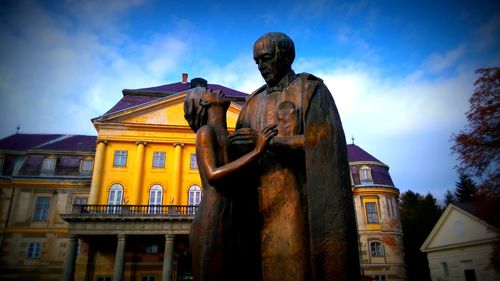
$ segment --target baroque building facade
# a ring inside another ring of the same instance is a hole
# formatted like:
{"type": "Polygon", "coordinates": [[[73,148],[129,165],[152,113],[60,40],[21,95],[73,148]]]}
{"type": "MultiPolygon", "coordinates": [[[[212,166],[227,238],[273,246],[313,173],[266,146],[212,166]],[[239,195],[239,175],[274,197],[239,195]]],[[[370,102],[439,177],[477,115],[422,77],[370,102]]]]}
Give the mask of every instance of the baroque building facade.
{"type": "MultiPolygon", "coordinates": [[[[197,209],[202,193],[195,157],[194,135],[183,117],[183,103],[186,89],[199,85],[223,92],[227,95],[243,97],[247,94],[196,78],[188,82],[185,73],[181,82],[155,87],[123,91],[123,98],[106,113],[92,120],[98,137],[74,136],[74,139],[84,138],[89,142],[83,151],[71,150],[72,155],[82,161],[80,165],[87,168],[91,159],[92,177],[89,171],[64,179],[54,178],[48,183],[40,163],[40,173],[33,173],[29,179],[34,182],[44,182],[44,188],[22,186],[22,191],[13,191],[21,167],[32,162],[25,155],[35,153],[31,148],[15,150],[1,144],[15,135],[0,141],[0,162],[5,172],[0,181],[2,201],[2,259],[0,280],[62,280],[102,281],[135,280],[151,281],[162,280],[192,280],[190,251],[187,237],[191,221],[197,209]],[[52,215],[41,225],[35,217],[40,207],[52,215]],[[50,193],[51,202],[47,206],[36,198],[50,193]],[[53,242],[43,241],[33,234],[55,237],[53,242]],[[18,216],[24,216],[22,229],[15,222],[18,216]],[[36,240],[40,241],[40,246],[30,246],[36,240]],[[40,256],[32,256],[32,251],[40,251],[40,256]],[[14,161],[11,153],[19,157],[14,161]],[[22,203],[25,208],[17,208],[22,203]],[[50,270],[48,264],[53,264],[50,270]]],[[[349,144],[348,150],[358,225],[362,274],[378,280],[405,280],[402,235],[397,203],[399,192],[390,179],[387,166],[354,144],[349,144]]],[[[233,131],[241,106],[233,102],[228,111],[228,129],[233,131]]],[[[53,157],[56,163],[60,162],[55,154],[67,157],[68,150],[43,154],[43,159],[53,157]]],[[[29,138],[43,138],[49,135],[17,135],[25,138],[18,143],[29,143],[29,138]]],[[[49,152],[44,148],[40,153],[49,152]]]]}
{"type": "Polygon", "coordinates": [[[68,226],[59,214],[71,212],[72,204],[86,204],[91,181],[91,174],[93,166],[95,143],[95,136],[16,134],[0,140],[0,280],[60,280],[68,239],[68,226]]]}

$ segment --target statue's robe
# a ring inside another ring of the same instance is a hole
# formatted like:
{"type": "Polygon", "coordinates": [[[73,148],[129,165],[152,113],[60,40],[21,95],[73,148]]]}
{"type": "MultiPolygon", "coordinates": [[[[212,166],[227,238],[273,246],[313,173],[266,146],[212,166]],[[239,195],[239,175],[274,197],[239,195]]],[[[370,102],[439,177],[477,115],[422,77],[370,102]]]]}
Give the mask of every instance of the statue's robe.
{"type": "MultiPolygon", "coordinates": [[[[307,73],[296,75],[292,71],[273,89],[265,85],[252,94],[247,100],[239,116],[236,129],[249,127],[259,132],[267,125],[287,122],[277,126],[283,130],[293,130],[292,135],[304,137],[304,145],[299,149],[269,148],[257,164],[241,173],[248,178],[241,185],[248,190],[256,189],[257,207],[256,222],[260,263],[259,274],[264,281],[279,280],[359,280],[359,261],[356,228],[345,137],[337,108],[329,91],[321,80],[307,73]]],[[[234,203],[237,208],[238,201],[243,202],[246,198],[241,198],[234,203]]],[[[247,216],[252,213],[243,211],[247,216]]],[[[251,231],[247,225],[246,232],[251,231]]]]}

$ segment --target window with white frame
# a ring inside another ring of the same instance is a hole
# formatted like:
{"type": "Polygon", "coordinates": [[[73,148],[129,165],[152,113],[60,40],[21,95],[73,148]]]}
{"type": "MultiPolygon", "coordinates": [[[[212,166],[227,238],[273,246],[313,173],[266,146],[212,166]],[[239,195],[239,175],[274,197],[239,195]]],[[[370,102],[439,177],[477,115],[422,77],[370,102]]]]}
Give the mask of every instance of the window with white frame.
{"type": "Polygon", "coordinates": [[[109,191],[108,200],[108,213],[116,213],[121,211],[121,207],[114,205],[121,205],[123,200],[123,186],[119,184],[113,184],[110,189],[109,191]]]}
{"type": "Polygon", "coordinates": [[[156,276],[142,276],[141,281],[156,281],[156,276]]]}
{"type": "Polygon", "coordinates": [[[385,281],[387,280],[385,275],[374,275],[374,281],[385,281]]]}
{"type": "Polygon", "coordinates": [[[165,168],[166,153],[164,152],[153,152],[153,168],[165,168]]]}
{"type": "Polygon", "coordinates": [[[75,197],[73,203],[73,205],[85,205],[87,204],[87,200],[89,200],[85,197],[75,197]]]}
{"type": "Polygon", "coordinates": [[[201,200],[202,193],[201,191],[201,187],[197,185],[193,185],[189,188],[188,197],[188,205],[199,205],[199,204],[201,200]]]}
{"type": "Polygon", "coordinates": [[[33,243],[29,243],[28,248],[28,252],[27,257],[33,259],[39,258],[40,256],[41,245],[40,242],[31,242],[33,243]]]}
{"type": "Polygon", "coordinates": [[[81,165],[81,172],[84,173],[90,173],[92,171],[93,165],[93,160],[91,159],[83,159],[81,165]]]}
{"type": "Polygon", "coordinates": [[[113,166],[118,167],[125,167],[127,162],[127,151],[123,150],[115,150],[114,155],[114,157],[113,166]]]}
{"type": "Polygon", "coordinates": [[[150,254],[154,254],[158,253],[158,250],[159,248],[157,244],[150,244],[145,247],[145,253],[150,254]]]}
{"type": "Polygon", "coordinates": [[[151,213],[161,213],[162,197],[163,193],[163,189],[161,185],[156,184],[151,187],[149,194],[149,203],[148,212],[151,213]]]}
{"type": "Polygon", "coordinates": [[[193,169],[197,169],[198,167],[196,156],[196,154],[192,153],[190,156],[190,168],[193,169]]]}
{"type": "Polygon", "coordinates": [[[34,211],[33,220],[38,221],[44,221],[48,219],[48,216],[50,204],[50,197],[37,197],[35,203],[35,207],[34,211]]]}
{"type": "Polygon", "coordinates": [[[370,253],[372,257],[382,257],[384,256],[384,252],[383,245],[381,242],[377,241],[374,241],[370,243],[370,253]]]}
{"type": "Polygon", "coordinates": [[[360,177],[360,181],[364,182],[368,181],[372,181],[371,169],[367,166],[362,166],[359,171],[360,177]]]}
{"type": "Polygon", "coordinates": [[[377,204],[374,202],[366,202],[365,204],[365,208],[367,220],[368,225],[369,224],[377,224],[379,223],[378,219],[377,204]]]}
{"type": "Polygon", "coordinates": [[[55,158],[53,157],[46,157],[48,158],[44,158],[42,164],[42,169],[41,167],[42,172],[52,172],[54,170],[55,166],[55,158]]]}
{"type": "Polygon", "coordinates": [[[441,262],[442,267],[444,276],[447,277],[449,277],[449,270],[447,262],[441,262]]]}

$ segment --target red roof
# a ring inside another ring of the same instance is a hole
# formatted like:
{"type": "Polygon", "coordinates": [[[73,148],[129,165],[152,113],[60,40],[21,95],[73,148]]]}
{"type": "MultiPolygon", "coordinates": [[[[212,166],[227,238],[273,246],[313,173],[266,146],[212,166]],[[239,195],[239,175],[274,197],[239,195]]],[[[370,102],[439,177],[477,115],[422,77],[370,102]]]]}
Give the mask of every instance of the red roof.
{"type": "Polygon", "coordinates": [[[347,146],[349,163],[350,162],[367,161],[383,163],[373,156],[358,146],[354,144],[348,144],[347,146]]]}
{"type": "MultiPolygon", "coordinates": [[[[177,82],[158,86],[136,89],[126,89],[122,90],[123,98],[109,110],[104,114],[106,115],[130,108],[136,106],[168,96],[176,94],[190,89],[190,83],[177,82]]],[[[245,97],[249,94],[216,84],[207,84],[207,88],[217,91],[219,90],[227,96],[232,97],[245,97]]]]}
{"type": "Polygon", "coordinates": [[[384,165],[385,166],[367,164],[351,166],[350,168],[354,183],[354,185],[362,185],[364,184],[360,181],[359,170],[362,166],[367,166],[371,169],[372,182],[366,184],[371,185],[379,185],[390,186],[394,187],[394,184],[390,176],[388,167],[382,162],[358,146],[354,144],[347,144],[348,155],[348,159],[350,163],[355,162],[376,162],[384,165]]]}
{"type": "Polygon", "coordinates": [[[62,151],[85,152],[94,152],[95,148],[96,136],[78,135],[48,134],[15,134],[0,140],[0,150],[21,151],[27,151],[31,150],[36,151],[62,151]]]}

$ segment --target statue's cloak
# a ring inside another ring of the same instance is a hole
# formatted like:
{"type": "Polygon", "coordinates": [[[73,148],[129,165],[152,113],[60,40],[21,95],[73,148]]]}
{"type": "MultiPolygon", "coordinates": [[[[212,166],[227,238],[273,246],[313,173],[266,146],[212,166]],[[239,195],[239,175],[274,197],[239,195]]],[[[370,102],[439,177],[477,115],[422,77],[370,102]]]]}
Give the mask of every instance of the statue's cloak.
{"type": "MultiPolygon", "coordinates": [[[[322,81],[310,74],[303,73],[296,76],[294,81],[295,87],[300,87],[301,101],[301,130],[304,136],[305,180],[301,192],[304,196],[302,201],[305,220],[304,225],[307,230],[305,234],[306,244],[310,254],[310,267],[309,272],[312,281],[327,280],[342,280],[346,281],[359,280],[360,270],[353,198],[347,154],[346,141],[339,114],[334,101],[328,89],[322,81]]],[[[240,114],[236,129],[243,127],[245,122],[242,118],[248,118],[245,105],[240,114]]],[[[246,105],[258,95],[265,92],[266,86],[262,86],[247,99],[246,105]]]]}

